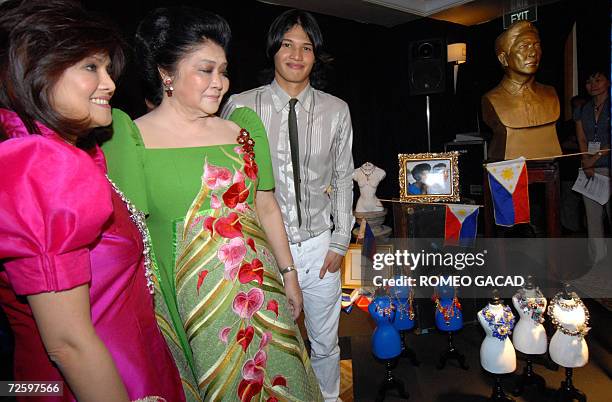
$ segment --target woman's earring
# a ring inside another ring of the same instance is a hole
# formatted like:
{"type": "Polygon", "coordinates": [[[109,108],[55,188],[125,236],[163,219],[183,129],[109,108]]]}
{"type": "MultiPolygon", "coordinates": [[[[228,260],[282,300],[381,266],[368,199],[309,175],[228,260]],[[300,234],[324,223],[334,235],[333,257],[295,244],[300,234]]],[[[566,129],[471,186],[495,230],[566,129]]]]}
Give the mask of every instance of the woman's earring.
{"type": "Polygon", "coordinates": [[[174,89],[172,85],[172,79],[168,78],[165,78],[163,82],[164,85],[164,89],[168,97],[172,97],[174,89]]]}

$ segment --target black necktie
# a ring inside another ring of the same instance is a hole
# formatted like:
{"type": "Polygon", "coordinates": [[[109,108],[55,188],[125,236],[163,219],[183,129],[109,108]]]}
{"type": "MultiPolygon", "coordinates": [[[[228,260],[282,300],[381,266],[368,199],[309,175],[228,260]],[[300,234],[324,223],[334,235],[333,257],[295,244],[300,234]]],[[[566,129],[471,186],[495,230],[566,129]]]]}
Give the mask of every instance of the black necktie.
{"type": "Polygon", "coordinates": [[[297,118],[295,108],[295,104],[299,101],[293,97],[289,102],[290,107],[288,117],[288,122],[290,145],[295,194],[297,207],[298,223],[300,227],[302,223],[300,205],[301,196],[300,193],[300,176],[299,153],[299,144],[297,118]]]}

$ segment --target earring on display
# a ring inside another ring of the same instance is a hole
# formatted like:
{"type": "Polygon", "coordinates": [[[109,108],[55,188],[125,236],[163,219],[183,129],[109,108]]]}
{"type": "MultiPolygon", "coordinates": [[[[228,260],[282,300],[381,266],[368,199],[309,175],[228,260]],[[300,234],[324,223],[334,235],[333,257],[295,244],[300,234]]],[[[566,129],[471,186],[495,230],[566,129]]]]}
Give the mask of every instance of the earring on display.
{"type": "Polygon", "coordinates": [[[174,89],[172,85],[172,79],[170,78],[166,78],[163,80],[164,90],[168,97],[172,97],[174,89]]]}

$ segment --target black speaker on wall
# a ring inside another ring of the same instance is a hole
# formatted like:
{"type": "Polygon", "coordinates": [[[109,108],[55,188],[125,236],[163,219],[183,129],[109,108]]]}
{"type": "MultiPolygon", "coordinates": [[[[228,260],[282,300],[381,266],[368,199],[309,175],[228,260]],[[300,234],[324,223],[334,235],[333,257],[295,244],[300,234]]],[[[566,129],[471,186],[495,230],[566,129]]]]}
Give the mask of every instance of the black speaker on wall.
{"type": "Polygon", "coordinates": [[[445,92],[446,76],[446,60],[447,56],[446,47],[446,42],[440,39],[430,39],[426,40],[413,41],[409,45],[409,95],[425,95],[445,92]]]}

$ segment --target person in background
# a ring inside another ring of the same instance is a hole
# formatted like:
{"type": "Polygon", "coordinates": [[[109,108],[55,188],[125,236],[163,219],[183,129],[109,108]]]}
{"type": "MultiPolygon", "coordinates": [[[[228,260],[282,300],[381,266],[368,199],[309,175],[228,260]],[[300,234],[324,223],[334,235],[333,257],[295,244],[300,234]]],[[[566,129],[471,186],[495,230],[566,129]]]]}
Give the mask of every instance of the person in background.
{"type": "Polygon", "coordinates": [[[159,300],[157,311],[165,323],[164,334],[173,341],[172,350],[182,375],[189,400],[245,401],[258,400],[320,401],[321,395],[302,339],[294,321],[302,311],[302,296],[279,209],[273,194],[274,182],[265,130],[258,116],[248,108],[236,109],[228,121],[215,116],[229,86],[227,54],[231,33],[227,22],[217,15],[195,8],[156,8],[137,26],[136,49],[144,81],[145,97],[156,107],[134,122],[119,110],[114,112],[114,137],[103,146],[108,155],[110,176],[147,212],[153,245],[159,266],[163,300],[159,300]]]}
{"type": "Polygon", "coordinates": [[[450,178],[448,165],[444,163],[438,163],[433,166],[431,172],[427,177],[427,194],[447,195],[451,193],[450,178]]]}
{"type": "Polygon", "coordinates": [[[135,221],[142,218],[129,208],[129,202],[107,179],[104,155],[87,137],[94,129],[111,124],[110,100],[115,90],[114,80],[121,71],[124,59],[120,36],[109,24],[86,12],[75,1],[49,0],[8,1],[0,6],[0,131],[4,139],[0,144],[0,294],[0,303],[15,335],[14,381],[63,381],[63,396],[22,396],[17,401],[185,401],[177,369],[155,321],[145,232],[135,221]]]}
{"type": "MultiPolygon", "coordinates": [[[[587,178],[592,178],[595,173],[610,177],[610,102],[609,98],[610,82],[607,70],[594,69],[587,75],[586,90],[590,97],[589,101],[580,109],[576,109],[574,113],[574,119],[576,123],[576,134],[580,152],[588,152],[591,154],[582,156],[582,168],[587,178]],[[598,152],[601,150],[609,150],[606,152],[598,152]]],[[[607,249],[605,239],[604,222],[612,223],[611,216],[610,200],[604,206],[587,197],[583,196],[587,221],[587,228],[589,240],[589,250],[592,262],[596,263],[605,257],[607,253],[607,249]]]]}
{"type": "Polygon", "coordinates": [[[304,296],[305,325],[312,348],[311,359],[325,401],[338,401],[340,381],[340,349],[338,345],[338,330],[341,302],[341,281],[339,269],[350,240],[353,223],[352,206],[353,183],[352,126],[348,105],[343,101],[318,89],[322,82],[322,72],[327,58],[323,51],[323,38],[319,27],[312,14],[296,9],[286,11],[274,20],[267,34],[266,53],[274,68],[274,78],[270,84],[230,97],[222,113],[227,117],[237,108],[244,106],[254,109],[261,118],[266,129],[271,150],[275,181],[275,195],[281,209],[285,229],[291,244],[291,251],[299,273],[299,280],[304,296]]]}
{"type": "Polygon", "coordinates": [[[427,163],[421,163],[414,166],[411,172],[412,177],[414,178],[415,182],[409,184],[408,189],[408,193],[411,195],[415,195],[428,194],[428,187],[426,183],[427,177],[431,170],[431,166],[427,163]]]}

